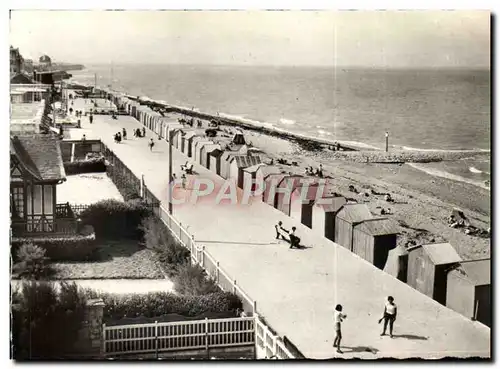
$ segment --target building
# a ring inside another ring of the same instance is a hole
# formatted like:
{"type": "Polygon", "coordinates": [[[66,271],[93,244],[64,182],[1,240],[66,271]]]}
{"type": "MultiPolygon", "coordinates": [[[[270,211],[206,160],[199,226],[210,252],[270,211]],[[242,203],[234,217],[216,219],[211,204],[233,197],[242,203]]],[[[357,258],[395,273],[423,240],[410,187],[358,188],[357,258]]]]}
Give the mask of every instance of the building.
{"type": "Polygon", "coordinates": [[[201,136],[197,135],[195,131],[190,131],[183,137],[184,141],[184,149],[183,153],[189,157],[193,157],[193,141],[197,138],[201,136]]]}
{"type": "MultiPolygon", "coordinates": [[[[310,178],[306,178],[300,175],[290,174],[282,179],[278,184],[275,196],[274,207],[289,216],[290,214],[290,207],[292,199],[292,194],[295,189],[302,186],[304,184],[310,182],[310,178]]],[[[268,184],[266,182],[266,187],[268,184]]]]}
{"type": "MultiPolygon", "coordinates": [[[[258,190],[261,196],[262,201],[264,198],[264,194],[266,189],[265,186],[267,179],[270,175],[281,174],[281,170],[279,167],[270,165],[263,165],[258,167],[255,173],[255,187],[256,191],[258,190]]],[[[248,175],[247,178],[248,180],[248,175]]]]}
{"type": "Polygon", "coordinates": [[[48,70],[52,67],[52,63],[51,58],[47,55],[42,55],[39,59],[39,67],[41,71],[48,70]]]}
{"type": "Polygon", "coordinates": [[[335,242],[351,251],[352,251],[354,228],[354,226],[366,220],[374,218],[366,204],[345,204],[338,212],[335,219],[334,242],[335,242]]]}
{"type": "Polygon", "coordinates": [[[58,140],[50,135],[31,135],[27,136],[12,136],[10,142],[10,202],[13,237],[23,237],[56,234],[69,234],[76,233],[77,229],[76,218],[68,204],[57,204],[57,186],[66,180],[61,152],[58,140]]]}
{"type": "MultiPolygon", "coordinates": [[[[13,84],[11,81],[10,92],[10,103],[35,103],[40,102],[44,99],[46,101],[50,99],[50,86],[46,85],[37,85],[33,84],[29,82],[24,84],[19,83],[13,84]]],[[[15,80],[17,81],[25,81],[22,76],[24,75],[17,75],[20,77],[15,80]]]]}
{"type": "Polygon", "coordinates": [[[448,273],[447,280],[447,285],[446,306],[455,311],[467,317],[485,324],[491,328],[492,318],[491,291],[491,259],[484,259],[480,260],[475,260],[463,261],[448,273]]]}
{"type": "Polygon", "coordinates": [[[226,180],[229,176],[229,163],[233,156],[238,154],[232,151],[224,151],[224,152],[221,157],[220,162],[220,176],[226,180]]]}
{"type": "Polygon", "coordinates": [[[207,154],[208,158],[208,169],[218,175],[220,175],[220,170],[221,158],[224,152],[220,149],[215,149],[207,154]]]}
{"type": "Polygon", "coordinates": [[[292,193],[290,207],[290,216],[300,222],[307,227],[312,228],[313,216],[313,208],[315,201],[323,197],[323,191],[325,190],[325,186],[321,185],[311,178],[306,180],[301,181],[301,184],[294,189],[292,193]],[[307,184],[307,180],[312,182],[307,184]]]}
{"type": "Polygon", "coordinates": [[[20,53],[18,48],[13,48],[15,47],[10,46],[10,73],[13,74],[21,73],[23,69],[23,65],[24,61],[22,56],[20,53]]]}
{"type": "Polygon", "coordinates": [[[195,141],[193,151],[194,149],[193,156],[194,162],[199,163],[201,163],[201,150],[204,145],[209,144],[213,144],[215,143],[211,141],[205,137],[201,137],[201,139],[195,141]]]}
{"type": "Polygon", "coordinates": [[[335,219],[338,212],[348,201],[342,196],[329,195],[321,198],[321,202],[316,200],[312,208],[312,229],[316,231],[328,239],[334,241],[335,229],[335,219]]]}
{"type": "Polygon", "coordinates": [[[234,180],[238,188],[243,188],[244,174],[243,170],[248,167],[261,163],[261,157],[259,156],[237,155],[233,155],[229,162],[229,173],[227,178],[234,180]]]}
{"type": "Polygon", "coordinates": [[[19,73],[11,73],[10,80],[10,84],[22,84],[20,85],[34,84],[34,82],[32,78],[28,75],[25,73],[21,72],[19,73]]]}
{"type": "MultiPolygon", "coordinates": [[[[256,187],[256,174],[261,167],[266,166],[268,165],[264,163],[260,163],[255,165],[254,165],[243,169],[243,188],[247,189],[248,188],[250,192],[250,193],[253,197],[256,187]]],[[[259,188],[262,190],[262,187],[259,188]]]]}
{"type": "Polygon", "coordinates": [[[390,250],[395,249],[397,244],[397,236],[399,229],[393,221],[383,218],[369,219],[354,225],[352,251],[357,255],[371,263],[378,268],[383,270],[386,264],[390,250]]]}
{"type": "Polygon", "coordinates": [[[446,305],[447,289],[447,275],[450,270],[462,261],[462,260],[450,243],[441,243],[439,244],[434,244],[418,246],[409,250],[408,261],[408,269],[407,284],[424,294],[432,298],[441,304],[446,305]]]}
{"type": "MultiPolygon", "coordinates": [[[[50,107],[43,99],[42,101],[26,102],[14,102],[10,104],[10,128],[11,134],[25,135],[28,134],[36,134],[41,132],[43,128],[51,125],[51,119],[48,115],[50,107]]],[[[11,100],[16,99],[15,101],[24,100],[27,95],[23,93],[20,95],[11,95],[11,100]]]]}

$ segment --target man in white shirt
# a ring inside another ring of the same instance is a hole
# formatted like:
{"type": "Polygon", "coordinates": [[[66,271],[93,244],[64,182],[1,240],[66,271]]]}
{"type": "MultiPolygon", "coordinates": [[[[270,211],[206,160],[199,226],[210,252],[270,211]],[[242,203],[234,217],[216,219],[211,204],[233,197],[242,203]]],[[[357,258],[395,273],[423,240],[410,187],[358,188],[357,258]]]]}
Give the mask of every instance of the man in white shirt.
{"type": "Polygon", "coordinates": [[[342,338],[341,329],[341,324],[343,320],[347,317],[345,314],[342,314],[342,305],[338,304],[335,309],[334,316],[334,317],[336,336],[334,340],[333,346],[338,348],[337,349],[338,354],[339,353],[343,353],[340,349],[340,343],[342,338]]]}
{"type": "Polygon", "coordinates": [[[380,336],[384,336],[386,333],[387,325],[389,325],[389,333],[391,338],[393,338],[393,325],[397,315],[397,307],[392,296],[388,296],[387,301],[385,305],[383,316],[384,317],[379,320],[379,324],[382,320],[384,320],[384,324],[383,331],[380,336]]]}

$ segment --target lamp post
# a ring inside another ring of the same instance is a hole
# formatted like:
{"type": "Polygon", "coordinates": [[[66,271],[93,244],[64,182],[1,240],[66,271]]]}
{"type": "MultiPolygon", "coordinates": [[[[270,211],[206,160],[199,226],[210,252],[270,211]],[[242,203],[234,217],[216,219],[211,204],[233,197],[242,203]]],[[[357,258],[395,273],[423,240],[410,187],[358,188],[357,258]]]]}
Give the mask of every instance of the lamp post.
{"type": "Polygon", "coordinates": [[[173,214],[172,194],[173,188],[173,179],[172,172],[173,174],[172,164],[173,160],[172,155],[172,136],[173,130],[170,130],[168,134],[168,140],[169,152],[168,156],[169,166],[169,179],[168,200],[168,210],[171,215],[173,214]]]}
{"type": "Polygon", "coordinates": [[[387,131],[385,134],[385,143],[386,143],[385,147],[385,151],[388,152],[389,144],[389,134],[387,131]]]}

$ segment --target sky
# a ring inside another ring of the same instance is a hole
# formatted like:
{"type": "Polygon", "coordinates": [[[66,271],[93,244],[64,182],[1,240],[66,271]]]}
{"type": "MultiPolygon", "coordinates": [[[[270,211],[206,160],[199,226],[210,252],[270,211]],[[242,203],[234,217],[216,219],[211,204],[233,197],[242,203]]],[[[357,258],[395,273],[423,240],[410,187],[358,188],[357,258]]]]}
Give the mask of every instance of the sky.
{"type": "Polygon", "coordinates": [[[49,11],[14,10],[10,17],[10,44],[19,48],[25,58],[37,59],[45,53],[54,60],[86,64],[119,63],[252,65],[329,66],[399,68],[443,67],[480,68],[490,67],[490,13],[485,11],[246,11],[49,11]]]}

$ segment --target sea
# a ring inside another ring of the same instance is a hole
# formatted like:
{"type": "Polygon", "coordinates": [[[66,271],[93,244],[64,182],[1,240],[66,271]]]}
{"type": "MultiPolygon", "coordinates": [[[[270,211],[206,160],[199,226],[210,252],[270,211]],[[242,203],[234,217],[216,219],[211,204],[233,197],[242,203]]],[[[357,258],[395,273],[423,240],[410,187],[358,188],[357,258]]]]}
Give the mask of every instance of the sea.
{"type": "MultiPolygon", "coordinates": [[[[444,69],[411,70],[401,69],[354,69],[334,67],[214,66],[200,65],[113,65],[88,65],[84,70],[72,72],[74,81],[101,86],[110,86],[115,90],[159,100],[209,113],[217,113],[268,124],[290,131],[333,140],[352,141],[379,148],[385,147],[385,131],[389,132],[389,146],[401,149],[454,150],[483,150],[489,152],[491,148],[491,93],[490,70],[444,69]]],[[[491,172],[489,154],[482,159],[465,159],[457,161],[425,164],[420,164],[415,167],[430,174],[470,183],[488,189],[491,172]]]]}

